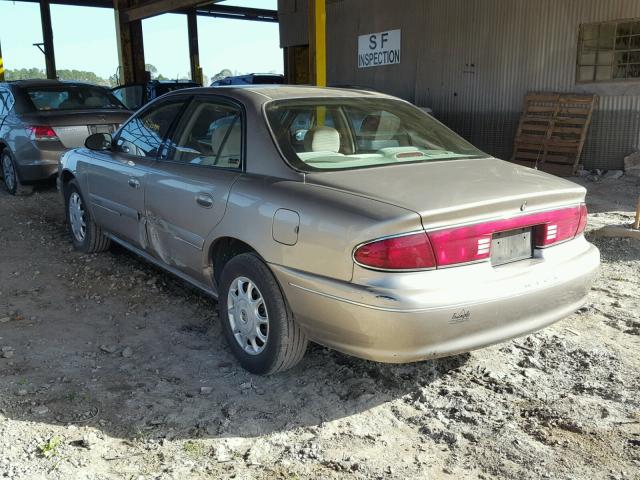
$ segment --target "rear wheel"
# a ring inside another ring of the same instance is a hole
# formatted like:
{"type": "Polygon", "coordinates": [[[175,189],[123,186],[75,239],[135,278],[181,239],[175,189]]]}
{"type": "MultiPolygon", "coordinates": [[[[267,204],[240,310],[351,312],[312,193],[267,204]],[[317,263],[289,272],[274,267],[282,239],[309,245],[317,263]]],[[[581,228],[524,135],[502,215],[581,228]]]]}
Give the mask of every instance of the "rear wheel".
{"type": "Polygon", "coordinates": [[[233,258],[225,266],[221,276],[219,303],[223,330],[232,351],[244,368],[254,374],[271,374],[289,369],[298,363],[304,356],[308,342],[307,337],[296,323],[279,286],[275,278],[265,263],[252,253],[244,253],[233,258]]]}
{"type": "Polygon", "coordinates": [[[9,151],[6,149],[0,153],[0,166],[5,186],[8,192],[12,195],[26,194],[31,193],[32,189],[31,187],[27,187],[21,184],[17,171],[16,165],[9,151]]]}
{"type": "Polygon", "coordinates": [[[97,226],[92,219],[75,180],[71,180],[65,187],[65,195],[66,215],[69,231],[74,248],[85,253],[93,253],[105,251],[110,247],[110,239],[104,235],[100,227],[97,226]]]}

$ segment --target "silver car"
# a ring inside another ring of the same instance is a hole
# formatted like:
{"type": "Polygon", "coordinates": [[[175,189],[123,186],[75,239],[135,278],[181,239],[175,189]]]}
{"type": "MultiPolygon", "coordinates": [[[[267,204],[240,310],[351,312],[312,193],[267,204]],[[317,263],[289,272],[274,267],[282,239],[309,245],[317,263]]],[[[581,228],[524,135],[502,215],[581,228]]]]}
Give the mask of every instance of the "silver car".
{"type": "Polygon", "coordinates": [[[0,171],[6,187],[10,194],[28,191],[33,183],[56,176],[59,155],[67,149],[82,146],[90,134],[100,132],[113,133],[131,114],[106,88],[83,83],[51,80],[21,80],[0,84],[0,171]]]}
{"type": "Polygon", "coordinates": [[[461,353],[532,332],[560,319],[582,306],[599,263],[599,251],[582,236],[587,220],[584,188],[566,180],[487,156],[412,104],[386,95],[366,91],[284,86],[254,86],[180,91],[163,96],[136,114],[114,135],[98,134],[87,138],[86,147],[70,151],[60,159],[59,187],[65,198],[71,240],[76,248],[87,253],[105,250],[112,240],[218,298],[221,322],[232,351],[247,370],[261,374],[278,372],[298,363],[310,340],[362,358],[385,362],[408,362],[461,353]]]}

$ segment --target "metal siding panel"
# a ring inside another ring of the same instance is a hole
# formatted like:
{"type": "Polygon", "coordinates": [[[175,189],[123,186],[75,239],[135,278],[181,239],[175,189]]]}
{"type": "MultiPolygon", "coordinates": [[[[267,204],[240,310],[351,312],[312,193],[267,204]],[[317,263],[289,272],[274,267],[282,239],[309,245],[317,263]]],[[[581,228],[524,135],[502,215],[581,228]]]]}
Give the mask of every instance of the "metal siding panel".
{"type": "Polygon", "coordinates": [[[601,96],[582,156],[586,168],[622,168],[623,157],[640,145],[640,82],[620,84],[575,85],[575,71],[579,24],[591,22],[640,17],[640,2],[633,0],[609,0],[605,2],[594,0],[538,0],[534,2],[526,0],[427,0],[427,16],[425,20],[415,97],[417,104],[431,107],[439,118],[479,147],[498,157],[509,159],[525,93],[529,91],[548,91],[596,93],[601,96]]]}
{"type": "Polygon", "coordinates": [[[403,0],[403,8],[398,8],[397,4],[384,0],[335,0],[327,2],[327,41],[328,83],[335,85],[357,85],[377,89],[413,101],[415,86],[418,49],[414,48],[414,42],[421,37],[417,32],[420,27],[420,19],[424,17],[425,2],[418,0],[403,0]],[[401,28],[401,64],[359,69],[357,65],[357,41],[359,35],[401,28]]]}

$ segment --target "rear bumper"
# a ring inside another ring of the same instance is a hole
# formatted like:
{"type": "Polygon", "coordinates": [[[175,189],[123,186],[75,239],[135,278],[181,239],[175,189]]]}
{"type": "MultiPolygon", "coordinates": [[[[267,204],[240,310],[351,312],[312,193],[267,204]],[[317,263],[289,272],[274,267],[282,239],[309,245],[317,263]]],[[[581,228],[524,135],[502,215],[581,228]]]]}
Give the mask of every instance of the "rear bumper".
{"type": "Polygon", "coordinates": [[[399,363],[457,354],[493,344],[538,330],[572,313],[583,304],[599,265],[599,251],[581,237],[569,242],[536,253],[536,258],[494,268],[488,263],[424,272],[388,274],[371,273],[365,285],[331,280],[272,265],[273,270],[281,285],[297,321],[312,340],[348,354],[377,361],[399,363]]]}
{"type": "Polygon", "coordinates": [[[35,147],[31,148],[26,153],[23,149],[17,157],[18,174],[22,183],[30,183],[51,178],[57,175],[59,159],[62,153],[66,151],[61,145],[60,148],[56,148],[49,150],[40,149],[35,147]]]}

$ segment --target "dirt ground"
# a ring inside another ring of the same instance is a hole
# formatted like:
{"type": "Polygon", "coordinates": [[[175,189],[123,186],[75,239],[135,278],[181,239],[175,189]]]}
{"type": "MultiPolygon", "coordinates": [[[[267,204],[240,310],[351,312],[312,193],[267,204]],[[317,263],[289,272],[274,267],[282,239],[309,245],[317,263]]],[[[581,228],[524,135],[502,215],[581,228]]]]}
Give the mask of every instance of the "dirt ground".
{"type": "Polygon", "coordinates": [[[408,365],[386,365],[360,360],[314,345],[301,364],[289,372],[266,378],[252,376],[239,368],[224,343],[214,301],[117,247],[104,254],[86,256],[72,251],[65,227],[61,202],[54,188],[46,187],[27,197],[14,198],[0,192],[0,474],[12,479],[314,479],[319,478],[428,479],[640,479],[640,240],[595,237],[593,230],[603,225],[630,222],[640,187],[640,179],[622,177],[618,180],[580,181],[590,189],[590,239],[601,249],[603,265],[586,307],[540,333],[460,356],[408,365]]]}

